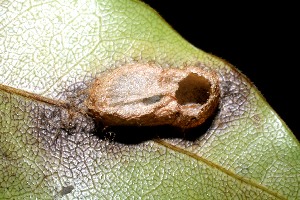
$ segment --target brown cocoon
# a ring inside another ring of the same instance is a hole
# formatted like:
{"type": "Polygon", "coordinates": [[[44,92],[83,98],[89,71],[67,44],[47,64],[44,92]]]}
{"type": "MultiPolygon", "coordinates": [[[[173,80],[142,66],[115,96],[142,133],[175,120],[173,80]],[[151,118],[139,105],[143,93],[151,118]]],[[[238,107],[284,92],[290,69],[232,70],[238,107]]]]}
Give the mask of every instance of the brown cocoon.
{"type": "Polygon", "coordinates": [[[170,125],[182,128],[189,128],[197,126],[204,122],[213,112],[218,105],[220,92],[219,87],[218,76],[211,71],[207,71],[198,67],[186,67],[182,69],[178,69],[172,68],[164,69],[160,67],[148,64],[129,64],[103,73],[95,80],[89,91],[89,96],[86,103],[91,113],[98,119],[102,121],[104,125],[111,126],[125,125],[142,126],[170,125]]]}

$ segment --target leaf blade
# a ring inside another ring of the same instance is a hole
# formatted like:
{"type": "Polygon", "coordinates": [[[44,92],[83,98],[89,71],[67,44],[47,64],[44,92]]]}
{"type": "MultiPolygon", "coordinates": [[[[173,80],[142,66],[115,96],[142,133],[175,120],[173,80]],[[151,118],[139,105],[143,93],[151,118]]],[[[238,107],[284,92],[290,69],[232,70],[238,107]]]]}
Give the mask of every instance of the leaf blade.
{"type": "Polygon", "coordinates": [[[32,5],[27,0],[20,11],[10,4],[2,21],[1,33],[6,49],[1,51],[0,57],[7,59],[0,69],[0,83],[21,91],[4,90],[0,91],[1,111],[0,146],[3,159],[0,163],[3,172],[0,176],[2,198],[47,197],[128,197],[132,195],[138,197],[168,196],[196,198],[200,196],[204,198],[220,198],[237,196],[243,198],[253,197],[271,199],[297,198],[299,194],[299,143],[286,126],[269,106],[249,80],[229,64],[192,46],[167,25],[159,16],[142,3],[134,1],[60,2],[51,2],[32,5]],[[72,118],[69,110],[57,103],[71,99],[77,100],[78,96],[70,96],[74,91],[87,89],[89,81],[102,71],[131,61],[146,62],[154,62],[165,67],[173,66],[178,67],[191,64],[213,68],[221,74],[223,93],[218,113],[211,126],[203,136],[192,142],[181,139],[164,139],[159,142],[148,141],[135,145],[112,143],[94,136],[95,127],[93,120],[80,114],[72,118]],[[29,26],[36,27],[38,32],[25,31],[18,34],[29,20],[29,26]],[[196,159],[186,154],[178,152],[177,148],[196,156],[196,159]],[[25,171],[18,171],[15,166],[19,166],[25,171]],[[42,99],[51,99],[52,104],[42,99]],[[34,33],[35,37],[30,39],[30,34],[34,33]],[[56,24],[64,26],[62,30],[56,24]],[[222,166],[217,169],[211,166],[222,166]],[[49,32],[51,26],[54,33],[49,32]],[[22,22],[24,15],[26,20],[22,22]],[[268,159],[264,160],[266,154],[268,159]]]}

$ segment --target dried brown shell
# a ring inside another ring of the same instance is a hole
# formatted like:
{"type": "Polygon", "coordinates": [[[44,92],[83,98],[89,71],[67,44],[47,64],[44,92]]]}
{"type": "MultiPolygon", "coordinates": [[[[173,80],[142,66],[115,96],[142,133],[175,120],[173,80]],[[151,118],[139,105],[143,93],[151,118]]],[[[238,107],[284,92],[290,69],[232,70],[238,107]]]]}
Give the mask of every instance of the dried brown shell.
{"type": "Polygon", "coordinates": [[[172,68],[164,69],[158,66],[147,64],[128,64],[110,71],[102,73],[95,81],[92,85],[89,91],[89,96],[86,103],[91,113],[105,125],[110,126],[126,125],[145,126],[168,125],[184,128],[189,128],[197,126],[204,122],[213,112],[218,104],[220,94],[218,76],[214,72],[205,70],[198,67],[186,67],[182,69],[178,69],[172,68]]]}

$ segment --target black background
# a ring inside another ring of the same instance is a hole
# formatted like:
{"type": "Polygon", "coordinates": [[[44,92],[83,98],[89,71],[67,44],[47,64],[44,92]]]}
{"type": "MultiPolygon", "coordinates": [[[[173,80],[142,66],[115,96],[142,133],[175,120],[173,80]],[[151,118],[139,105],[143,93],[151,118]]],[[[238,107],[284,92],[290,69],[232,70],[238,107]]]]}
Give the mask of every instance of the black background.
{"type": "Polygon", "coordinates": [[[300,141],[300,121],[297,125],[298,120],[299,106],[299,77],[297,69],[299,65],[297,61],[299,50],[298,34],[296,32],[299,26],[299,22],[296,10],[297,6],[286,3],[272,1],[270,4],[248,3],[243,1],[233,4],[226,2],[203,1],[147,0],[143,1],[158,12],[179,34],[196,47],[226,60],[237,68],[251,80],[265,97],[267,101],[275,111],[285,122],[300,141]]]}

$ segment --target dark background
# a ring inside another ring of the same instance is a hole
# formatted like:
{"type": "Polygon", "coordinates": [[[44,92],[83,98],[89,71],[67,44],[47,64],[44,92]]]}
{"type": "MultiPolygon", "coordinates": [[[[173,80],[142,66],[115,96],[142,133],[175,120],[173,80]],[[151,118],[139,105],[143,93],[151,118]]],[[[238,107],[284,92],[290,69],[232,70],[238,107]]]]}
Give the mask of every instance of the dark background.
{"type": "Polygon", "coordinates": [[[188,0],[183,1],[159,0],[144,0],[145,3],[149,5],[159,13],[179,34],[196,47],[226,60],[237,68],[251,80],[261,92],[271,106],[289,127],[300,141],[300,124],[298,115],[299,111],[299,82],[300,80],[297,69],[299,65],[296,60],[299,52],[299,45],[298,38],[300,35],[296,33],[299,23],[296,9],[296,5],[273,1],[269,4],[249,3],[243,1],[233,4],[227,2],[201,1],[196,0],[192,1],[188,0]]]}

